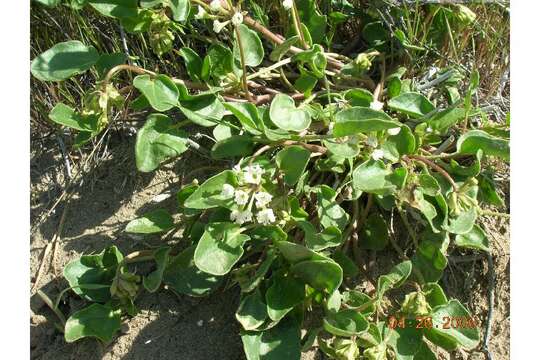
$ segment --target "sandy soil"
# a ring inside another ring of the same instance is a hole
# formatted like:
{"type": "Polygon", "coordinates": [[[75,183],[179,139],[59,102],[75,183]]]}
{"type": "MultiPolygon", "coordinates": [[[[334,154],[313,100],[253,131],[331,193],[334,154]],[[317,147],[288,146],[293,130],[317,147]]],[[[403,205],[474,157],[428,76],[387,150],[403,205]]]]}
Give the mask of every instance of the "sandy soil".
{"type": "MultiPolygon", "coordinates": [[[[31,300],[31,359],[98,359],[117,360],[122,359],[231,360],[244,359],[241,341],[238,335],[239,327],[234,317],[238,302],[238,292],[233,288],[212,298],[197,299],[176,295],[167,290],[142,295],[137,303],[141,311],[138,315],[126,322],[122,333],[107,347],[92,339],[66,344],[62,335],[54,326],[56,318],[39,297],[34,295],[31,300]]],[[[64,228],[53,266],[47,267],[38,287],[53,298],[67,285],[64,279],[56,276],[67,263],[81,254],[101,251],[106,245],[115,244],[125,253],[159,244],[159,239],[136,240],[127,236],[122,230],[128,221],[150,209],[158,207],[174,208],[174,196],[159,203],[151,202],[155,197],[164,192],[174,193],[178,188],[182,177],[191,169],[205,165],[205,160],[192,154],[151,174],[136,172],[133,153],[134,137],[114,133],[111,137],[108,153],[96,168],[85,177],[85,182],[76,194],[66,212],[64,228]]],[[[495,302],[490,348],[496,360],[509,358],[509,272],[510,268],[508,223],[500,219],[483,219],[491,239],[496,273],[495,302]]],[[[61,193],[65,168],[57,142],[53,140],[34,141],[32,148],[31,173],[32,187],[31,220],[33,225],[52,205],[61,193]]],[[[484,257],[472,257],[471,261],[450,263],[442,282],[447,294],[465,303],[484,328],[488,308],[487,301],[488,267],[484,257]]],[[[30,236],[31,275],[37,273],[46,246],[57,231],[63,209],[63,204],[30,236]]],[[[68,294],[62,303],[62,309],[67,315],[85,304],[75,296],[68,294]]],[[[483,359],[484,355],[478,352],[453,354],[452,358],[440,350],[439,359],[483,359]]],[[[302,359],[318,359],[322,356],[313,352],[304,355],[302,359]]],[[[377,258],[386,257],[383,251],[377,258]]]]}

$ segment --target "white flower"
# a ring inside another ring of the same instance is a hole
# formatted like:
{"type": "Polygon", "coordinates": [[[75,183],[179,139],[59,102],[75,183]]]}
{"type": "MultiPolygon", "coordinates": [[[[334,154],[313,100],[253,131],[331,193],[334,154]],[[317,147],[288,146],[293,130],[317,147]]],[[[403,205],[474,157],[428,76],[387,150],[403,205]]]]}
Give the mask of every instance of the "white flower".
{"type": "Polygon", "coordinates": [[[243,16],[240,12],[236,12],[232,17],[231,20],[233,25],[237,26],[243,23],[243,16]]]}
{"type": "Polygon", "coordinates": [[[397,128],[392,128],[387,130],[388,134],[392,136],[396,136],[395,135],[399,134],[399,133],[401,129],[400,127],[395,127],[397,128]]]}
{"type": "Polygon", "coordinates": [[[374,99],[370,104],[370,108],[374,110],[382,110],[384,103],[382,102],[380,102],[376,99],[374,99]]]}
{"type": "Polygon", "coordinates": [[[242,206],[243,205],[247,204],[249,200],[249,194],[246,192],[242,190],[236,190],[234,194],[235,201],[237,204],[242,206]]]}
{"type": "Polygon", "coordinates": [[[367,145],[374,148],[378,146],[378,141],[376,137],[372,135],[370,135],[366,140],[367,145]]]}
{"type": "Polygon", "coordinates": [[[293,6],[293,0],[283,0],[282,4],[285,10],[290,10],[293,6]]]}
{"type": "Polygon", "coordinates": [[[198,11],[196,15],[195,14],[195,19],[203,19],[207,17],[207,13],[205,9],[199,5],[198,7],[198,11]]]}
{"type": "Polygon", "coordinates": [[[248,222],[252,220],[252,214],[249,210],[241,211],[237,210],[233,210],[230,215],[230,219],[240,225],[244,224],[242,223],[248,222]]]}
{"type": "Polygon", "coordinates": [[[372,158],[375,160],[379,160],[383,158],[384,154],[383,150],[379,149],[375,149],[372,154],[372,158]]]}
{"type": "Polygon", "coordinates": [[[219,33],[230,21],[221,22],[217,20],[214,20],[213,25],[213,30],[215,33],[219,33]]]}
{"type": "Polygon", "coordinates": [[[256,207],[259,208],[263,208],[268,204],[270,203],[272,199],[272,195],[266,192],[262,191],[260,192],[258,192],[254,195],[256,200],[256,207]]]}
{"type": "Polygon", "coordinates": [[[434,130],[430,127],[427,127],[425,131],[427,132],[425,133],[432,133],[433,131],[434,130]]]}
{"type": "Polygon", "coordinates": [[[223,197],[228,198],[232,198],[235,194],[235,190],[233,186],[229,184],[224,184],[223,187],[221,194],[223,197]]]}
{"type": "Polygon", "coordinates": [[[257,221],[262,224],[264,225],[268,225],[275,222],[276,220],[275,216],[272,209],[263,209],[257,213],[257,221]]]}
{"type": "Polygon", "coordinates": [[[216,12],[220,10],[221,8],[221,1],[219,0],[212,0],[210,4],[210,8],[211,10],[216,12]]]}
{"type": "Polygon", "coordinates": [[[244,180],[246,183],[258,185],[261,181],[262,180],[262,176],[264,173],[264,169],[261,168],[260,165],[256,164],[257,165],[251,165],[244,169],[244,180]]]}

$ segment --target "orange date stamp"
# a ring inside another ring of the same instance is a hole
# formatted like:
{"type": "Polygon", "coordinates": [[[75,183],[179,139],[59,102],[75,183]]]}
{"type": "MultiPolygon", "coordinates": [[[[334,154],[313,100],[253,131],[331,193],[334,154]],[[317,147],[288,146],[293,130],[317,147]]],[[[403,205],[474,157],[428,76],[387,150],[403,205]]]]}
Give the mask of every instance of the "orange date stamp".
{"type": "Polygon", "coordinates": [[[429,329],[434,327],[440,329],[453,329],[478,328],[478,322],[472,317],[464,317],[460,316],[456,317],[445,316],[440,319],[440,323],[434,323],[431,316],[416,316],[416,318],[406,318],[403,316],[398,317],[394,316],[389,316],[387,323],[388,327],[392,329],[403,328],[429,329]]]}

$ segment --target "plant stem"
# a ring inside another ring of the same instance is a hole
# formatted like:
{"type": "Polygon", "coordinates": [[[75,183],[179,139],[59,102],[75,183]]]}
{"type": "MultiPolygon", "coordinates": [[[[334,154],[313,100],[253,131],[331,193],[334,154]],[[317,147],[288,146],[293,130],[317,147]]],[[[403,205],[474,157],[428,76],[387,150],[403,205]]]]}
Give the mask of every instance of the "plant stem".
{"type": "Polygon", "coordinates": [[[405,158],[409,157],[408,158],[419,161],[427,165],[442,175],[448,180],[452,187],[455,192],[459,192],[459,188],[450,175],[441,167],[432,161],[422,156],[416,155],[409,155],[404,157],[405,158]]]}
{"type": "Polygon", "coordinates": [[[480,215],[489,216],[495,216],[500,217],[507,218],[509,219],[511,215],[506,213],[502,213],[488,210],[479,209],[480,215]]]}
{"type": "Polygon", "coordinates": [[[240,57],[242,69],[243,69],[242,74],[242,81],[244,90],[246,94],[246,97],[249,102],[253,103],[254,101],[249,91],[246,71],[247,73],[247,68],[245,62],[245,56],[241,38],[240,33],[237,26],[234,26],[234,30],[237,38],[238,45],[240,57]]]}
{"type": "Polygon", "coordinates": [[[298,10],[295,1],[293,1],[292,13],[293,17],[293,24],[294,22],[295,29],[300,38],[302,46],[306,49],[309,49],[309,47],[305,40],[301,25],[301,21],[300,20],[298,10]]]}
{"type": "Polygon", "coordinates": [[[398,207],[398,212],[408,232],[410,237],[412,238],[415,248],[418,248],[418,241],[416,237],[416,235],[409,222],[405,213],[403,209],[399,208],[398,207]]]}

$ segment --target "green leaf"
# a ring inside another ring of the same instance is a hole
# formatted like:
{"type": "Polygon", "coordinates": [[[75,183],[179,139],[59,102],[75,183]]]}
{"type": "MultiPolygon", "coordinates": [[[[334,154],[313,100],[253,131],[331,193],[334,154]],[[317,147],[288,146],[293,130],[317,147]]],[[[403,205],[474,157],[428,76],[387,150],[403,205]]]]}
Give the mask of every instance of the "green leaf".
{"type": "Polygon", "coordinates": [[[471,318],[470,314],[464,306],[457,300],[450,300],[445,305],[441,305],[434,308],[431,315],[434,327],[425,331],[428,333],[433,333],[445,339],[456,342],[466,349],[472,349],[476,347],[480,340],[480,335],[477,327],[454,327],[450,326],[448,329],[444,329],[442,325],[445,323],[445,318],[471,318]]]}
{"type": "MultiPolygon", "coordinates": [[[[422,351],[424,342],[423,341],[423,333],[416,328],[416,320],[410,319],[412,320],[406,319],[406,323],[404,328],[397,327],[394,329],[389,329],[388,345],[390,345],[394,350],[396,354],[396,360],[425,360],[421,357],[417,357],[417,354],[422,351]]],[[[427,357],[424,359],[427,360],[431,358],[427,357]]],[[[432,359],[436,360],[436,358],[432,359]]]]}
{"type": "Polygon", "coordinates": [[[79,258],[68,263],[64,269],[63,274],[70,286],[76,294],[87,300],[97,302],[107,302],[110,298],[110,293],[109,288],[85,288],[84,285],[110,285],[116,273],[118,265],[122,260],[123,256],[120,252],[117,247],[113,245],[100,253],[95,255],[84,255],[79,258]]]}
{"type": "Polygon", "coordinates": [[[474,225],[472,229],[468,233],[462,234],[457,235],[455,239],[455,244],[458,246],[468,248],[481,250],[489,252],[490,250],[489,245],[489,241],[484,231],[478,225],[474,225]]]}
{"type": "Polygon", "coordinates": [[[412,92],[408,92],[400,95],[391,99],[388,103],[388,107],[395,111],[403,113],[410,116],[414,118],[419,118],[435,110],[435,106],[423,95],[419,93],[412,92]]]}
{"type": "Polygon", "coordinates": [[[206,209],[221,206],[225,206],[231,203],[230,199],[222,195],[223,185],[228,184],[236,187],[238,183],[235,173],[231,170],[226,170],[206,180],[200,187],[195,190],[195,192],[186,199],[184,205],[186,208],[199,209],[206,209]]]}
{"type": "Polygon", "coordinates": [[[80,131],[89,132],[95,132],[97,129],[97,125],[98,117],[95,115],[90,115],[84,116],[79,114],[75,112],[75,110],[66,105],[62,103],[58,103],[51,111],[49,114],[49,118],[54,122],[60,125],[66,126],[80,131]]]}
{"type": "Polygon", "coordinates": [[[349,277],[351,278],[357,276],[359,272],[359,268],[353,260],[343,252],[340,250],[336,250],[333,254],[333,260],[342,268],[344,277],[349,277]]]}
{"type": "Polygon", "coordinates": [[[375,307],[375,303],[373,303],[373,299],[369,296],[359,291],[355,290],[351,290],[343,293],[342,299],[347,308],[356,310],[360,308],[364,309],[360,311],[363,315],[368,316],[375,312],[376,308],[375,307]],[[367,306],[365,305],[371,302],[371,304],[367,306]]]}
{"type": "Polygon", "coordinates": [[[147,213],[140,218],[130,221],[126,227],[125,231],[131,233],[147,234],[160,233],[166,232],[174,227],[174,222],[172,217],[167,210],[163,209],[158,209],[147,213]]]}
{"type": "Polygon", "coordinates": [[[110,306],[94,303],[87,307],[72,314],[65,323],[65,340],[69,343],[73,342],[85,337],[95,337],[106,343],[112,341],[113,335],[121,328],[120,316],[120,312],[113,310],[110,306]]]}
{"type": "Polygon", "coordinates": [[[335,190],[326,185],[321,185],[316,188],[317,200],[317,213],[323,228],[335,227],[342,231],[345,229],[349,221],[349,216],[345,211],[335,200],[337,194],[335,190]]]}
{"type": "Polygon", "coordinates": [[[396,122],[389,116],[383,112],[371,109],[367,107],[352,107],[340,111],[335,115],[336,121],[333,130],[333,134],[338,137],[353,135],[360,133],[385,130],[392,128],[399,127],[400,123],[396,122]]]}
{"type": "Polygon", "coordinates": [[[349,136],[349,137],[333,139],[323,141],[324,146],[326,147],[331,154],[341,158],[351,158],[356,156],[360,153],[359,141],[356,136],[349,136]]]}
{"type": "Polygon", "coordinates": [[[91,6],[104,16],[116,18],[123,18],[132,17],[137,15],[137,11],[138,1],[136,0],[88,0],[88,4],[91,6]]]}
{"type": "Polygon", "coordinates": [[[463,154],[476,154],[479,149],[483,150],[484,155],[500,157],[505,160],[509,160],[510,156],[510,150],[509,141],[495,137],[481,130],[471,130],[460,137],[457,142],[457,152],[463,154]]]}
{"type": "Polygon", "coordinates": [[[450,220],[450,223],[447,229],[450,233],[459,234],[463,235],[471,231],[475,223],[477,216],[476,209],[472,208],[467,211],[462,212],[455,218],[450,220]]]}
{"type": "Polygon", "coordinates": [[[401,156],[414,153],[416,149],[416,139],[414,135],[409,127],[405,125],[400,127],[400,132],[396,135],[389,136],[386,140],[381,146],[381,148],[384,152],[384,157],[395,162],[397,162],[401,157],[401,156]]]}
{"type": "Polygon", "coordinates": [[[326,37],[326,30],[328,21],[326,15],[322,15],[317,9],[316,4],[314,0],[297,0],[296,5],[298,10],[298,14],[300,18],[302,24],[305,25],[311,36],[313,42],[321,44],[325,43],[326,37]]]}
{"type": "Polygon", "coordinates": [[[397,288],[403,285],[408,278],[411,273],[412,269],[412,262],[408,260],[393,267],[388,274],[383,275],[379,277],[377,284],[377,294],[380,299],[385,292],[393,288],[397,288]]]}
{"type": "Polygon", "coordinates": [[[427,301],[429,305],[433,308],[437,306],[446,304],[448,301],[446,296],[442,288],[436,283],[427,283],[423,285],[422,290],[425,295],[427,301]]]}
{"type": "Polygon", "coordinates": [[[223,103],[223,106],[228,110],[232,112],[234,116],[238,119],[244,128],[249,132],[254,135],[260,135],[263,128],[262,120],[260,119],[258,111],[256,107],[251,103],[239,103],[232,102],[228,103],[223,103]]]}
{"type": "Polygon", "coordinates": [[[451,107],[451,108],[438,112],[430,118],[427,122],[428,126],[437,131],[445,132],[451,127],[458,123],[464,119],[467,113],[465,109],[456,107],[451,107]]]}
{"type": "Polygon", "coordinates": [[[154,292],[158,290],[161,284],[163,276],[164,271],[167,265],[171,248],[169,247],[163,247],[154,251],[154,259],[156,263],[156,270],[155,270],[143,278],[143,285],[148,292],[154,292]]]}
{"type": "Polygon", "coordinates": [[[301,346],[300,342],[301,336],[299,325],[292,319],[288,318],[281,321],[279,324],[272,328],[263,332],[260,341],[260,349],[259,347],[260,360],[300,360],[301,352],[301,346]]]}
{"type": "Polygon", "coordinates": [[[198,243],[195,251],[194,258],[196,266],[201,270],[210,274],[219,276],[227,274],[232,268],[236,262],[238,262],[244,253],[243,244],[250,239],[249,236],[240,233],[241,229],[238,225],[231,223],[224,222],[222,223],[211,223],[206,226],[205,231],[198,243]]]}
{"type": "Polygon", "coordinates": [[[267,317],[267,310],[266,305],[263,301],[260,291],[257,289],[256,291],[243,297],[237,310],[235,315],[237,319],[245,330],[253,330],[257,328],[264,323],[267,317]]]}
{"type": "Polygon", "coordinates": [[[95,64],[95,68],[98,74],[98,78],[104,78],[108,71],[114,67],[118,65],[125,64],[127,60],[127,56],[123,53],[113,53],[109,54],[104,54],[100,56],[98,60],[95,64]]]}
{"type": "Polygon", "coordinates": [[[60,4],[61,0],[32,0],[41,4],[52,8],[60,4]]]}
{"type": "Polygon", "coordinates": [[[94,65],[99,59],[99,55],[96,49],[92,46],[85,46],[82,42],[75,40],[55,44],[54,46],[38,56],[31,62],[31,74],[42,81],[59,81],[67,79],[73,76],[84,72],[94,65]]]}
{"type": "Polygon", "coordinates": [[[278,273],[271,278],[272,284],[268,289],[265,296],[267,307],[267,313],[272,321],[279,321],[297,305],[303,301],[305,296],[305,285],[300,281],[290,276],[286,276],[278,273]]]}
{"type": "Polygon", "coordinates": [[[133,80],[133,84],[148,100],[151,106],[156,110],[162,112],[170,109],[178,105],[179,90],[171,79],[165,75],[159,75],[152,77],[149,75],[139,75],[133,80]]]}
{"type": "Polygon", "coordinates": [[[417,251],[412,258],[413,265],[421,274],[425,282],[435,282],[440,279],[448,262],[445,255],[446,250],[448,246],[449,240],[448,234],[446,232],[432,233],[429,229],[422,234],[422,240],[420,243],[417,251]]]}
{"type": "Polygon", "coordinates": [[[317,251],[321,251],[330,247],[336,247],[342,244],[343,240],[341,231],[337,227],[333,226],[326,227],[322,232],[318,233],[315,228],[312,224],[306,221],[299,221],[298,226],[304,231],[305,235],[305,243],[308,248],[317,251]]]}
{"type": "Polygon", "coordinates": [[[149,10],[143,9],[137,9],[136,16],[126,17],[121,18],[120,22],[125,31],[129,33],[136,34],[140,34],[149,31],[151,25],[154,19],[154,12],[149,10]]]}
{"type": "Polygon", "coordinates": [[[212,157],[216,159],[230,158],[235,157],[247,156],[251,154],[254,146],[253,140],[251,136],[247,135],[234,135],[230,137],[216,142],[212,148],[211,153],[212,157]]]}
{"type": "Polygon", "coordinates": [[[299,132],[308,128],[311,123],[311,118],[309,113],[305,110],[296,107],[293,98],[288,95],[279,93],[275,96],[272,101],[269,114],[271,121],[278,127],[283,130],[299,132]]]}
{"type": "MultiPolygon", "coordinates": [[[[201,78],[203,62],[200,56],[194,51],[188,47],[184,47],[177,52],[184,60],[188,74],[192,80],[196,81],[200,81],[201,78]]],[[[189,1],[185,0],[181,1],[186,1],[189,5],[189,1]]]]}
{"type": "Polygon", "coordinates": [[[351,106],[355,107],[359,107],[368,108],[373,101],[373,94],[369,91],[365,89],[360,88],[356,89],[351,89],[346,91],[344,95],[345,99],[349,102],[351,106]]]}
{"type": "Polygon", "coordinates": [[[203,62],[202,73],[201,71],[202,78],[206,81],[212,76],[215,78],[220,79],[224,77],[233,72],[233,54],[231,50],[218,43],[213,43],[209,48],[203,62]]]}
{"type": "Polygon", "coordinates": [[[359,244],[361,248],[379,251],[384,249],[387,245],[389,241],[388,225],[386,223],[383,217],[378,213],[372,213],[367,219],[365,224],[361,230],[360,239],[362,239],[359,244]]]}
{"type": "Polygon", "coordinates": [[[296,45],[300,40],[300,39],[299,35],[294,35],[276,46],[269,56],[271,61],[277,62],[278,61],[289,51],[291,47],[296,45]]]}
{"type": "Polygon", "coordinates": [[[504,205],[503,201],[497,192],[493,179],[483,174],[478,177],[478,188],[479,186],[478,198],[481,202],[499,207],[504,205]]]}
{"type": "Polygon", "coordinates": [[[240,63],[240,56],[239,43],[237,35],[239,34],[240,38],[240,42],[242,46],[246,66],[250,66],[254,67],[259,65],[262,61],[264,57],[264,51],[261,40],[256,32],[250,29],[244,24],[241,24],[236,27],[237,31],[236,30],[234,36],[235,40],[233,53],[236,60],[240,63]]]}
{"type": "Polygon", "coordinates": [[[201,126],[208,127],[216,125],[224,117],[225,109],[217,97],[212,94],[201,94],[192,97],[188,100],[181,100],[179,107],[183,114],[191,121],[201,126]]]}
{"type": "Polygon", "coordinates": [[[216,289],[220,285],[222,278],[211,275],[200,270],[196,267],[193,258],[196,246],[191,246],[173,258],[165,269],[163,276],[163,282],[178,293],[193,296],[204,296],[216,289]]]}
{"type": "Polygon", "coordinates": [[[184,131],[174,126],[170,118],[162,114],[150,114],[144,125],[138,132],[135,146],[136,164],[139,171],[145,172],[149,172],[158,168],[160,164],[174,157],[177,157],[188,149],[187,141],[188,137],[184,131]]]}
{"type": "Polygon", "coordinates": [[[440,194],[441,190],[440,186],[436,179],[432,176],[427,173],[423,173],[418,175],[418,184],[420,187],[423,193],[430,196],[435,196],[439,194],[440,194]]]}
{"type": "Polygon", "coordinates": [[[374,160],[370,159],[355,168],[352,175],[353,181],[353,186],[356,191],[361,191],[371,193],[380,193],[392,188],[393,184],[389,183],[387,178],[392,172],[387,168],[383,162],[379,160],[374,160]]]}
{"type": "Polygon", "coordinates": [[[276,243],[276,244],[281,253],[285,259],[293,264],[308,260],[327,260],[327,258],[301,245],[294,243],[286,241],[280,241],[276,243]]]}
{"type": "Polygon", "coordinates": [[[247,360],[260,360],[260,351],[262,332],[245,331],[241,331],[240,333],[244,351],[247,360]]]}
{"type": "Polygon", "coordinates": [[[182,22],[186,21],[189,15],[191,7],[189,0],[164,0],[163,3],[164,5],[169,7],[172,11],[173,19],[178,22],[182,22]]]}
{"type": "Polygon", "coordinates": [[[297,263],[291,267],[291,273],[298,277],[315,289],[320,290],[325,290],[329,293],[331,293],[341,285],[343,277],[343,273],[341,267],[336,263],[330,260],[308,260],[297,263]]]}
{"type": "Polygon", "coordinates": [[[347,337],[352,336],[357,336],[368,330],[369,324],[364,316],[355,310],[351,309],[345,309],[347,310],[342,310],[336,313],[329,313],[323,320],[323,326],[325,330],[334,335],[347,337]]]}
{"type": "Polygon", "coordinates": [[[310,152],[301,146],[294,145],[286,147],[280,151],[278,153],[275,158],[279,168],[284,174],[284,180],[287,185],[292,186],[296,184],[305,170],[310,158],[310,152]]]}
{"type": "Polygon", "coordinates": [[[260,265],[253,276],[244,281],[240,281],[238,282],[241,288],[242,293],[252,292],[254,289],[258,287],[266,275],[266,274],[272,265],[277,256],[276,252],[271,248],[267,253],[264,261],[260,265]]]}

